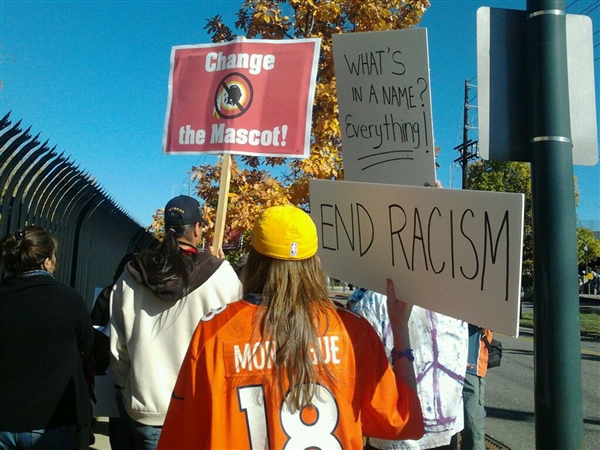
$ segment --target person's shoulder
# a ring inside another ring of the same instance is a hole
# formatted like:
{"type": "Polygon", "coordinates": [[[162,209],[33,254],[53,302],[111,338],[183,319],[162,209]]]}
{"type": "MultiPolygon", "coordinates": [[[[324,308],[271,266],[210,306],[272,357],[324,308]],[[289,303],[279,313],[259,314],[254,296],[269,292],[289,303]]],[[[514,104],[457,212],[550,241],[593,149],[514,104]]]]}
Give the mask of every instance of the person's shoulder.
{"type": "Polygon", "coordinates": [[[45,277],[47,278],[40,287],[43,286],[48,289],[52,289],[58,291],[60,291],[66,295],[73,297],[82,298],[81,294],[75,289],[51,277],[45,277]]]}
{"type": "Polygon", "coordinates": [[[238,335],[242,327],[249,326],[253,323],[251,318],[256,312],[257,308],[245,301],[240,300],[222,305],[219,307],[211,309],[200,318],[197,331],[202,335],[204,340],[208,340],[217,333],[221,334],[226,333],[228,329],[236,330],[233,332],[238,335]]]}
{"type": "Polygon", "coordinates": [[[254,322],[253,317],[256,312],[256,308],[246,302],[240,301],[236,301],[210,310],[203,316],[200,319],[190,342],[189,349],[191,359],[196,361],[205,359],[212,360],[214,355],[222,346],[223,342],[228,342],[234,339],[238,339],[242,335],[250,334],[254,322]]]}
{"type": "Polygon", "coordinates": [[[80,304],[85,306],[87,313],[87,306],[85,305],[85,301],[82,295],[75,289],[70,287],[63,284],[62,286],[61,284],[61,290],[67,294],[69,301],[74,302],[80,305],[80,304]]]}
{"type": "Polygon", "coordinates": [[[43,290],[45,296],[52,299],[55,306],[61,305],[69,311],[75,316],[84,316],[89,317],[89,313],[84,299],[80,292],[73,288],[59,281],[48,277],[51,280],[46,280],[44,285],[37,286],[37,289],[43,290]]]}
{"type": "Polygon", "coordinates": [[[200,251],[200,250],[194,253],[186,253],[188,254],[185,254],[195,260],[193,261],[200,262],[210,261],[215,262],[221,262],[226,261],[226,259],[222,259],[217,257],[210,252],[208,251],[200,251]]]}
{"type": "Polygon", "coordinates": [[[254,314],[250,311],[257,309],[253,305],[243,300],[240,300],[222,305],[216,308],[213,308],[206,313],[200,320],[202,322],[210,322],[214,320],[219,321],[227,321],[239,314],[254,314]]]}
{"type": "Polygon", "coordinates": [[[335,310],[340,316],[341,317],[345,317],[347,313],[348,314],[352,317],[360,318],[361,316],[355,313],[349,309],[343,304],[336,301],[334,301],[335,310]]]}
{"type": "Polygon", "coordinates": [[[348,309],[344,306],[336,303],[336,311],[340,319],[343,323],[352,325],[356,327],[365,327],[370,326],[369,322],[365,318],[359,314],[355,312],[348,309]]]}
{"type": "Polygon", "coordinates": [[[361,351],[371,351],[372,347],[376,345],[381,345],[381,340],[372,325],[362,316],[354,312],[343,307],[337,306],[336,311],[337,315],[343,328],[352,342],[356,349],[361,349],[361,351]]]}
{"type": "Polygon", "coordinates": [[[196,253],[186,255],[193,260],[194,266],[194,272],[202,272],[206,274],[210,274],[216,271],[224,264],[228,264],[227,260],[219,258],[213,255],[209,252],[203,251],[199,251],[196,253]]]}
{"type": "Polygon", "coordinates": [[[204,252],[206,255],[200,265],[205,273],[206,277],[214,281],[226,281],[228,282],[237,281],[237,284],[241,285],[238,275],[233,267],[227,259],[221,259],[209,253],[204,252]]]}

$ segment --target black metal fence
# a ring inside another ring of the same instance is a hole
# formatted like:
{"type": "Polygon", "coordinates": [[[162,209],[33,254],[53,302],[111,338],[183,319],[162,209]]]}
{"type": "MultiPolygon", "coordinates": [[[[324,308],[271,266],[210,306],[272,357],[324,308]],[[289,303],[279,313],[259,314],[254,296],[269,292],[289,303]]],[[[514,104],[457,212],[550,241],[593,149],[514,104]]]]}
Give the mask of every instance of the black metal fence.
{"type": "Polygon", "coordinates": [[[12,125],[9,112],[0,121],[0,238],[24,226],[35,225],[49,230],[59,241],[56,278],[61,282],[75,288],[84,298],[90,309],[93,303],[95,288],[112,284],[114,271],[125,254],[149,246],[154,240],[153,236],[144,229],[116,205],[87,173],[82,172],[65,156],[48,147],[48,141],[40,144],[39,135],[31,136],[29,127],[23,132],[20,121],[12,125]]]}

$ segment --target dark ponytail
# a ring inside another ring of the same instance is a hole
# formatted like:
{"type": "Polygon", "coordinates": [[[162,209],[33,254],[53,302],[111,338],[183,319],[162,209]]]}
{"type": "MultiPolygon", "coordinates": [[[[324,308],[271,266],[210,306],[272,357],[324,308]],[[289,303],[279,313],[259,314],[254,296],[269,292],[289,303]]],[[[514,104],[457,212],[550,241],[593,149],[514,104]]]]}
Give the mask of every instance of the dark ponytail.
{"type": "Polygon", "coordinates": [[[40,269],[45,259],[50,258],[56,253],[57,247],[57,241],[49,232],[40,227],[31,226],[20,229],[13,233],[8,235],[0,241],[2,266],[7,271],[15,275],[31,270],[40,269]]]}
{"type": "Polygon", "coordinates": [[[145,270],[150,284],[154,285],[159,284],[163,284],[172,279],[179,279],[183,285],[183,289],[184,295],[190,292],[190,274],[193,269],[193,258],[182,258],[177,238],[185,236],[192,232],[195,225],[185,225],[183,226],[175,226],[167,229],[162,242],[158,248],[154,250],[149,249],[142,251],[139,258],[141,263],[145,270]]]}

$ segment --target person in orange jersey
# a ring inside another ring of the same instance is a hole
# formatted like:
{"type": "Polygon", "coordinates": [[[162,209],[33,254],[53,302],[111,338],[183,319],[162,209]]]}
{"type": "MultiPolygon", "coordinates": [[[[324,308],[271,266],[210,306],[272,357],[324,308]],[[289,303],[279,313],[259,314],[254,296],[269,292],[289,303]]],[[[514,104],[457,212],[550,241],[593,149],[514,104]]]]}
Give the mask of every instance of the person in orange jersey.
{"type": "Polygon", "coordinates": [[[337,308],[328,296],[325,277],[317,254],[318,242],[316,227],[308,214],[296,207],[288,205],[267,208],[260,216],[253,229],[252,247],[242,273],[244,297],[241,301],[222,306],[203,317],[194,334],[177,379],[159,443],[158,449],[259,449],[294,448],[361,449],[364,435],[393,439],[419,439],[424,433],[422,412],[417,394],[407,325],[412,306],[396,299],[392,282],[387,282],[388,309],[392,326],[394,344],[391,367],[377,333],[365,319],[345,309],[337,308]]]}

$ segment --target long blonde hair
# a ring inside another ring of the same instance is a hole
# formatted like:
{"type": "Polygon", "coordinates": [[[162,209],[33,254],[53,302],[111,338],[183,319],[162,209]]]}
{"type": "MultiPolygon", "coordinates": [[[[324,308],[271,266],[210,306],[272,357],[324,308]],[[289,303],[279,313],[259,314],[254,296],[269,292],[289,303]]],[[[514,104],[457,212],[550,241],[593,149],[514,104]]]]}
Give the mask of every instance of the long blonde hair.
{"type": "Polygon", "coordinates": [[[323,359],[319,337],[329,327],[329,314],[335,306],[328,296],[325,277],[318,256],[298,261],[288,261],[275,259],[262,255],[252,248],[242,274],[244,296],[259,293],[262,297],[254,331],[259,331],[263,345],[268,340],[276,345],[274,370],[275,388],[284,393],[289,381],[289,393],[286,400],[289,411],[294,412],[311,403],[316,391],[316,383],[323,375],[331,379],[331,373],[325,365],[312,363],[314,358],[321,363],[323,359]],[[316,369],[317,365],[323,367],[323,371],[316,369]]]}

